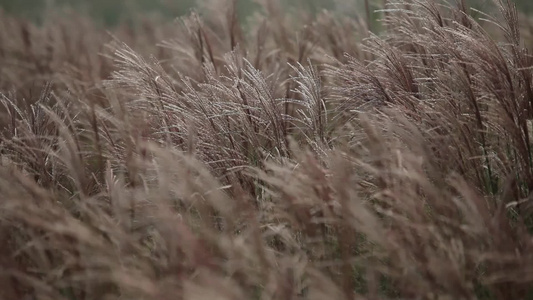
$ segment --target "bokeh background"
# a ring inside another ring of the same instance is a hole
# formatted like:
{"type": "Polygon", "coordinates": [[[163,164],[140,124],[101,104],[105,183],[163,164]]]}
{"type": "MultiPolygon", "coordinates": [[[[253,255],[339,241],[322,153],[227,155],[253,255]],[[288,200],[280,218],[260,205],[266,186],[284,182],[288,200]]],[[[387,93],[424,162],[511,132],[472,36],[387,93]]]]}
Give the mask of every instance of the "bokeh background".
{"type": "MultiPolygon", "coordinates": [[[[122,20],[135,20],[139,13],[146,14],[152,14],[170,18],[177,17],[186,14],[197,5],[198,0],[0,0],[0,6],[4,11],[38,21],[47,8],[70,8],[90,15],[97,21],[107,26],[112,26],[122,20]]],[[[358,7],[362,10],[361,0],[286,0],[282,2],[288,5],[304,5],[309,7],[313,12],[323,8],[345,10],[347,6],[357,11],[358,7]]],[[[243,17],[253,12],[256,7],[254,0],[238,0],[239,13],[243,17]]],[[[525,13],[533,14],[533,0],[514,0],[518,6],[519,10],[525,13]]],[[[476,7],[484,9],[492,4],[493,0],[469,0],[470,4],[476,7]]],[[[369,0],[377,6],[385,0],[369,0]]]]}

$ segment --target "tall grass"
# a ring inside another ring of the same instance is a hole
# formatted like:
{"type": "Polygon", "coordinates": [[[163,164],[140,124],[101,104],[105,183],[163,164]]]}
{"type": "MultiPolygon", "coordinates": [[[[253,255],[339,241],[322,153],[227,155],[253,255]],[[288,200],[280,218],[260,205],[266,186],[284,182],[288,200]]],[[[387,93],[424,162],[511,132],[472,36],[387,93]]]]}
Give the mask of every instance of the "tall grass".
{"type": "Polygon", "coordinates": [[[499,13],[476,19],[464,0],[450,6],[426,0],[400,0],[383,6],[379,35],[365,18],[352,18],[325,11],[315,15],[301,9],[296,15],[283,13],[281,1],[259,1],[263,12],[254,15],[243,29],[233,1],[204,1],[201,15],[194,12],[171,23],[148,18],[136,26],[125,24],[105,33],[79,15],[50,15],[40,27],[7,15],[0,17],[0,99],[2,103],[0,182],[0,299],[260,299],[527,299],[533,296],[532,218],[531,193],[533,186],[532,138],[533,94],[530,22],[507,0],[496,1],[499,13]]]}

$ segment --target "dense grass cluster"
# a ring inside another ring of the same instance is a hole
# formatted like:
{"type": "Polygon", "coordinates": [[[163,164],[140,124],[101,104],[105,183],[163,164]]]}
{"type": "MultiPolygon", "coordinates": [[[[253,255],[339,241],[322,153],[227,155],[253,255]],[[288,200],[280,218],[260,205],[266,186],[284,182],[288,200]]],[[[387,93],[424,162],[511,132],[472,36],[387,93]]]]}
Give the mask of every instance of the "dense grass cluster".
{"type": "Polygon", "coordinates": [[[301,11],[285,14],[278,1],[262,0],[263,9],[243,27],[231,1],[204,0],[199,11],[171,23],[148,18],[135,25],[122,24],[108,33],[78,15],[49,15],[40,27],[6,14],[0,15],[0,152],[0,299],[449,299],[533,299],[533,56],[533,23],[518,13],[510,0],[496,1],[497,9],[489,15],[469,9],[463,0],[448,6],[432,0],[389,0],[377,25],[364,16],[358,19],[324,11],[316,15],[301,11]]]}

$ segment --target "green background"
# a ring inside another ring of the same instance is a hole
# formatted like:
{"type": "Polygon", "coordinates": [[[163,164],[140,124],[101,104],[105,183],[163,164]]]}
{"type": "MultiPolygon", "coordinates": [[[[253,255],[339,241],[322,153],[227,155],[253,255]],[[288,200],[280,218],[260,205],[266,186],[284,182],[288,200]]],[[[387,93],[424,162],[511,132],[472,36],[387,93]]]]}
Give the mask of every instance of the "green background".
{"type": "MultiPolygon", "coordinates": [[[[116,24],[120,20],[127,19],[139,12],[148,13],[152,12],[160,14],[167,17],[175,17],[183,15],[189,12],[195,5],[195,0],[57,0],[53,1],[49,0],[0,0],[0,5],[5,11],[34,20],[38,20],[45,8],[53,6],[68,7],[72,7],[82,12],[86,12],[98,21],[108,25],[116,24]]],[[[321,8],[332,8],[334,0],[286,0],[282,3],[292,3],[296,2],[303,3],[310,6],[315,10],[321,8]]],[[[239,10],[242,16],[254,8],[253,0],[238,0],[239,10]]],[[[514,0],[517,4],[520,10],[529,13],[533,13],[533,0],[514,0]]],[[[493,1],[491,0],[471,0],[469,1],[477,7],[483,8],[493,1]]],[[[360,2],[364,0],[344,0],[347,2],[360,2]]],[[[382,0],[369,0],[373,2],[381,3],[382,0]]]]}

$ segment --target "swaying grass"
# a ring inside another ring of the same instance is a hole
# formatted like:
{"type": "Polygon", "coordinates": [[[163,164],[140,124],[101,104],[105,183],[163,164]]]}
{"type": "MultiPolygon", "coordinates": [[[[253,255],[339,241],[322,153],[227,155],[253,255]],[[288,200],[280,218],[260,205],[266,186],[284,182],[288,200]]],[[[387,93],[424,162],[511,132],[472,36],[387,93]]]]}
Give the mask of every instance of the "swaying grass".
{"type": "Polygon", "coordinates": [[[52,15],[39,27],[6,15],[0,17],[0,96],[2,116],[0,178],[0,299],[519,299],[533,298],[533,213],[530,194],[533,189],[533,93],[531,21],[519,14],[510,0],[496,1],[499,13],[474,20],[464,0],[450,6],[427,0],[386,1],[378,35],[369,32],[370,22],[325,11],[315,16],[302,10],[296,15],[284,14],[280,1],[260,1],[263,13],[254,15],[243,30],[233,1],[202,1],[202,17],[195,12],[170,24],[153,19],[140,20],[140,26],[122,25],[108,34],[79,15],[52,15]]]}

